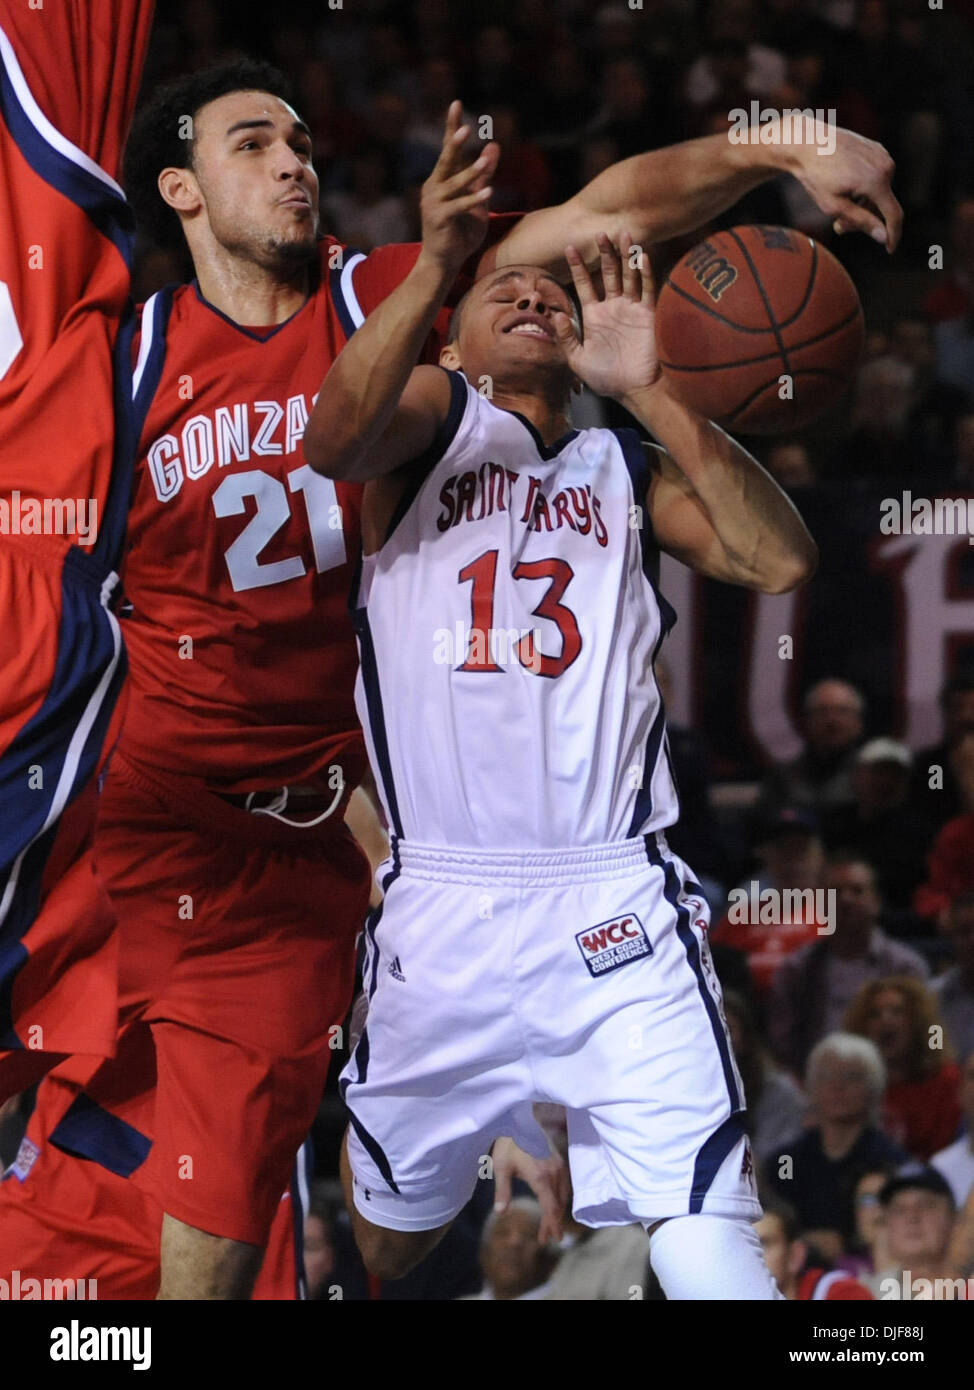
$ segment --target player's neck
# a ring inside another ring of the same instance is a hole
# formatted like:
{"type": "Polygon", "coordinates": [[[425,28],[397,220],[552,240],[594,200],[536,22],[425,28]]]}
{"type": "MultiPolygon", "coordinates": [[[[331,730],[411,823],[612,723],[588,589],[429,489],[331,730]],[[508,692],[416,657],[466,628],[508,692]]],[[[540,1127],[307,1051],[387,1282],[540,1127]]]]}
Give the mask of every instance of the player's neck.
{"type": "Polygon", "coordinates": [[[564,399],[556,400],[496,385],[491,400],[496,407],[522,415],[532,424],[545,445],[549,446],[571,431],[572,426],[568,404],[564,399]]]}
{"type": "Polygon", "coordinates": [[[202,255],[193,259],[200,291],[206,301],[236,323],[248,327],[272,326],[284,322],[300,309],[307,299],[310,289],[310,268],[306,265],[296,267],[290,276],[235,257],[202,255]]]}

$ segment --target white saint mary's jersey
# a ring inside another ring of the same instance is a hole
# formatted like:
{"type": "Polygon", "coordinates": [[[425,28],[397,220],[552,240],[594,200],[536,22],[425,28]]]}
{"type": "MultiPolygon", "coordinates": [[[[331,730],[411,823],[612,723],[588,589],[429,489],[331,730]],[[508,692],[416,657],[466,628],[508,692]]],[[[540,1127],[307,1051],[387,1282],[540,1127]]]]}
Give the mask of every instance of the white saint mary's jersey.
{"type": "Polygon", "coordinates": [[[362,660],[355,697],[390,826],[399,838],[428,845],[521,851],[603,844],[672,826],[679,810],[666,745],[663,706],[652,668],[656,652],[675,615],[654,584],[657,559],[645,504],[650,472],[636,432],[595,429],[573,432],[548,448],[524,417],[497,408],[476,393],[459,373],[451,373],[452,409],[425,461],[432,465],[417,490],[403,500],[381,550],[364,558],[355,617],[362,660]]]}

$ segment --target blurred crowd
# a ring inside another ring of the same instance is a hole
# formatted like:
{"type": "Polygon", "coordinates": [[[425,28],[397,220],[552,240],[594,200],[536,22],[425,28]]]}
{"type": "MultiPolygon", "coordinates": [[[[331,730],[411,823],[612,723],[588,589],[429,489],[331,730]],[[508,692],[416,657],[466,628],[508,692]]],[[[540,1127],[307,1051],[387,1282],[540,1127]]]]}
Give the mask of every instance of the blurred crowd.
{"type": "MultiPolygon", "coordinates": [[[[419,237],[418,192],[438,153],[446,104],[458,95],[475,126],[487,114],[503,150],[493,206],[528,210],[564,199],[618,158],[727,127],[728,111],[757,99],[764,105],[835,108],[838,122],[885,143],[897,161],[896,191],[907,213],[904,247],[893,259],[862,239],[835,239],[827,222],[791,180],[777,181],[746,197],[719,225],[755,220],[800,226],[832,247],[851,269],[866,307],[867,347],[847,402],[806,435],[763,442],[756,452],[797,502],[848,477],[964,494],[974,485],[974,49],[969,6],[932,10],[921,0],[623,0],[520,0],[469,10],[440,0],[358,0],[339,9],[284,0],[258,29],[214,0],[163,0],[146,83],[151,84],[244,51],[272,59],[296,82],[301,112],[313,130],[325,228],[359,249],[419,237]]],[[[771,1267],[788,1298],[957,1297],[938,1288],[974,1269],[974,673],[953,677],[942,693],[943,734],[937,746],[913,750],[873,725],[864,693],[842,679],[819,680],[804,696],[801,756],[768,770],[754,806],[729,819],[714,816],[704,732],[672,726],[669,739],[684,812],[670,843],[700,876],[713,915],[712,948],[747,1098],[755,1168],[767,1211],[759,1230],[771,1267]],[[783,901],[791,890],[793,910],[763,921],[760,903],[783,901]]],[[[592,1232],[572,1225],[559,1248],[538,1245],[539,1208],[525,1195],[497,1214],[486,1182],[441,1248],[408,1280],[378,1291],[357,1264],[327,1155],[340,1125],[333,1101],[321,1168],[324,1184],[305,1231],[315,1297],[658,1298],[639,1227],[592,1232]]],[[[137,285],[141,296],[184,273],[172,257],[143,245],[137,285]]]]}

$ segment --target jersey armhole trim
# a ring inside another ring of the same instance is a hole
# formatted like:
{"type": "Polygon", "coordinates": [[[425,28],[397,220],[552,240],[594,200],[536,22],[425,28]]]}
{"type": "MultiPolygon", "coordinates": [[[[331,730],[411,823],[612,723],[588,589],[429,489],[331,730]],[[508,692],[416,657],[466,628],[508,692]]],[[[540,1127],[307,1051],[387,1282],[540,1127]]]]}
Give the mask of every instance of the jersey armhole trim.
{"type": "Polygon", "coordinates": [[[328,272],[331,298],[347,340],[364,323],[366,316],[360,304],[354,288],[353,279],[354,271],[359,264],[367,259],[366,254],[355,248],[343,247],[342,264],[331,267],[328,272]]]}
{"type": "Polygon", "coordinates": [[[84,211],[103,235],[113,242],[129,266],[132,262],[134,239],[134,218],[119,184],[87,154],[60,132],[44,114],[30,89],[11,40],[0,26],[0,115],[23,158],[38,177],[84,211]]]}
{"type": "Polygon", "coordinates": [[[450,401],[446,415],[437,429],[433,439],[425,451],[401,467],[409,472],[409,481],[392,515],[382,543],[386,544],[408,511],[433,468],[442,460],[458,433],[468,403],[468,389],[466,379],[461,373],[444,368],[438,368],[448,375],[450,386],[450,401]]]}
{"type": "Polygon", "coordinates": [[[620,445],[632,485],[634,504],[640,508],[642,516],[640,535],[643,571],[653,588],[660,612],[663,637],[671,630],[677,619],[676,612],[660,591],[659,584],[661,550],[653,528],[648,502],[648,495],[652,470],[645,451],[647,447],[660,448],[650,441],[643,441],[635,429],[628,428],[612,429],[620,445]]]}

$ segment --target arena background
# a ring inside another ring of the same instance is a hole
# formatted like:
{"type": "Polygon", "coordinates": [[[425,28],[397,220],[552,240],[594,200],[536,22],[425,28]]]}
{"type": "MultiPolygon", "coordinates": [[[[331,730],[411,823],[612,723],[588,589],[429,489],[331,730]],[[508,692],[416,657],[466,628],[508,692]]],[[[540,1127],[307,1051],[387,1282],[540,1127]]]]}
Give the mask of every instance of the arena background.
{"type": "MultiPolygon", "coordinates": [[[[696,578],[667,561],[661,586],[681,616],[664,652],[671,685],[668,713],[693,753],[688,820],[717,849],[701,867],[723,892],[754,871],[760,838],[754,811],[767,805],[761,781],[773,764],[801,752],[803,694],[821,677],[842,677],[866,698],[865,725],[856,742],[878,735],[902,739],[915,751],[941,738],[938,695],[947,678],[974,666],[974,554],[967,536],[883,536],[883,499],[966,495],[974,489],[974,61],[971,0],[933,9],[923,0],[645,0],[641,3],[532,0],[464,5],[345,0],[336,9],[317,0],[222,6],[211,0],[161,0],[143,90],[241,51],[277,62],[297,83],[299,109],[313,130],[326,228],[357,247],[419,238],[418,190],[436,155],[446,102],[458,95],[469,113],[491,115],[503,151],[493,206],[527,210],[565,199],[607,164],[633,153],[727,127],[727,111],[756,97],[767,105],[835,108],[839,124],[884,142],[897,161],[896,191],[907,213],[903,244],[893,258],[863,237],[835,238],[825,219],[790,180],[766,185],[723,216],[721,227],[744,221],[782,222],[805,229],[836,252],[859,287],[867,321],[867,352],[846,398],[811,429],[796,438],[745,441],[788,490],[821,547],[820,570],[808,590],[779,598],[758,597],[696,578]]],[[[317,1171],[330,1251],[317,1297],[340,1285],[343,1297],[450,1298],[478,1288],[477,1242],[490,1199],[487,1185],[439,1251],[410,1279],[378,1291],[355,1264],[334,1183],[342,1117],[336,1095],[327,1095],[319,1117],[317,1171]]],[[[952,963],[951,947],[934,920],[907,908],[896,919],[897,935],[920,946],[936,970],[952,963]]],[[[137,269],[138,298],[186,273],[178,258],[142,242],[137,269]]],[[[658,250],[662,269],[697,237],[658,250]]]]}

